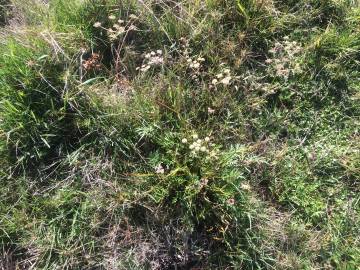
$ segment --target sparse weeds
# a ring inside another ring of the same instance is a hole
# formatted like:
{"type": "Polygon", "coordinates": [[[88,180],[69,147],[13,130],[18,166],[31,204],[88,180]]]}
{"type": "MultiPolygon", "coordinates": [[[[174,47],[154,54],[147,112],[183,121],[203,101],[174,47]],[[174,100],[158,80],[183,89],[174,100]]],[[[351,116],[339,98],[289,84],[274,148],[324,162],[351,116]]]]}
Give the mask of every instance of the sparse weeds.
{"type": "Polygon", "coordinates": [[[338,269],[355,269],[359,263],[359,130],[359,8],[354,1],[176,1],[72,1],[56,0],[46,4],[13,0],[14,10],[21,13],[23,32],[7,26],[1,29],[3,40],[0,45],[0,184],[0,268],[49,269],[338,269]]]}

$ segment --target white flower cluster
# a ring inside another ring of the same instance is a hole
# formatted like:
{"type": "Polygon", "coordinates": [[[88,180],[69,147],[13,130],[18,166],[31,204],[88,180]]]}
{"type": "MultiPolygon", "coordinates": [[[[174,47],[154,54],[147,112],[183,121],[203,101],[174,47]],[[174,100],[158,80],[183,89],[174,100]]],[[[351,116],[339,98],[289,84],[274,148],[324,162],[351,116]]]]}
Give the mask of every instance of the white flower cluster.
{"type": "Polygon", "coordinates": [[[164,59],[162,50],[157,50],[156,52],[154,51],[149,52],[151,53],[147,53],[145,54],[143,64],[142,63],[141,67],[137,67],[136,70],[140,70],[141,72],[145,72],[149,70],[152,67],[156,66],[160,66],[164,64],[164,59]]]}
{"type": "Polygon", "coordinates": [[[251,189],[251,187],[249,183],[247,182],[241,183],[241,187],[240,185],[241,189],[248,191],[252,190],[251,189]]]}
{"type": "Polygon", "coordinates": [[[285,37],[283,42],[276,42],[274,47],[268,51],[271,55],[271,58],[266,59],[265,63],[269,65],[270,69],[274,72],[276,76],[281,77],[287,80],[290,74],[297,74],[302,72],[300,65],[296,60],[302,51],[301,46],[295,41],[289,41],[289,37],[285,37]]]}
{"type": "Polygon", "coordinates": [[[183,37],[179,39],[180,51],[184,56],[187,60],[188,59],[190,54],[191,54],[192,50],[190,47],[189,42],[189,40],[183,37]]]}
{"type": "Polygon", "coordinates": [[[231,75],[230,69],[226,68],[221,71],[223,72],[218,73],[215,77],[211,82],[211,86],[215,86],[219,84],[220,83],[224,85],[225,86],[227,86],[231,84],[233,77],[231,75]]]}
{"type": "Polygon", "coordinates": [[[237,80],[239,77],[233,75],[230,69],[226,67],[223,66],[226,64],[222,63],[220,66],[224,67],[223,68],[219,73],[215,75],[215,78],[213,78],[209,86],[210,88],[214,88],[218,85],[229,86],[233,84],[236,78],[237,80]]]}
{"type": "Polygon", "coordinates": [[[125,27],[121,25],[121,24],[125,23],[121,20],[118,20],[118,23],[113,24],[112,28],[110,28],[107,30],[107,34],[110,40],[114,41],[115,40],[120,36],[126,32],[125,27]]]}
{"type": "MultiPolygon", "coordinates": [[[[96,28],[100,28],[106,30],[106,32],[110,40],[112,41],[116,40],[119,36],[123,35],[126,31],[126,29],[131,30],[135,30],[136,28],[130,21],[130,26],[127,27],[125,24],[125,21],[121,19],[117,19],[115,15],[110,15],[108,18],[112,24],[112,26],[107,28],[102,26],[102,22],[97,22],[92,25],[96,28]]],[[[136,16],[134,15],[130,15],[129,18],[134,20],[136,16]]]]}
{"type": "Polygon", "coordinates": [[[205,58],[201,57],[202,56],[196,57],[192,57],[187,54],[185,54],[186,64],[188,69],[189,68],[190,70],[191,78],[197,82],[198,84],[200,81],[200,79],[203,72],[203,62],[205,62],[205,58]]]}
{"type": "MultiPolygon", "coordinates": [[[[185,66],[189,72],[191,77],[194,81],[198,83],[208,77],[208,73],[206,67],[203,63],[207,60],[201,55],[195,55],[189,45],[189,41],[185,38],[181,38],[179,41],[180,47],[180,52],[182,55],[182,59],[184,60],[185,66]]],[[[214,78],[210,81],[209,86],[210,88],[214,88],[219,85],[228,86],[232,85],[239,77],[235,77],[229,68],[227,68],[225,63],[220,63],[220,72],[214,76],[214,78]]]]}
{"type": "Polygon", "coordinates": [[[186,58],[189,68],[193,69],[194,70],[198,70],[202,67],[202,63],[206,60],[202,57],[199,57],[195,60],[193,60],[190,56],[186,56],[186,58]]]}
{"type": "Polygon", "coordinates": [[[182,60],[184,61],[184,65],[188,70],[192,79],[196,81],[198,84],[200,81],[201,75],[203,75],[204,71],[204,67],[203,63],[205,62],[205,58],[201,56],[197,55],[192,55],[193,51],[190,46],[189,44],[189,40],[185,38],[180,38],[179,41],[180,46],[180,50],[179,51],[182,56],[182,60]]]}
{"type": "Polygon", "coordinates": [[[164,174],[165,173],[165,169],[162,165],[161,163],[159,164],[154,168],[156,173],[159,174],[164,174]]]}
{"type": "Polygon", "coordinates": [[[202,139],[196,134],[191,135],[191,139],[183,138],[182,141],[183,144],[189,144],[188,148],[193,156],[197,156],[199,153],[203,153],[208,155],[208,157],[216,157],[217,155],[217,150],[213,148],[215,146],[211,141],[210,137],[208,136],[202,139]]]}

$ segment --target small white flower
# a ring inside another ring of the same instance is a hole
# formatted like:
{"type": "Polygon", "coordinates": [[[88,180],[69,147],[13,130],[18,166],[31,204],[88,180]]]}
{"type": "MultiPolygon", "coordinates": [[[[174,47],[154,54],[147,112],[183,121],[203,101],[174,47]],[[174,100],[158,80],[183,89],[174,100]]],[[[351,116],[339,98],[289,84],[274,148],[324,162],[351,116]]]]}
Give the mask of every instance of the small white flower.
{"type": "Polygon", "coordinates": [[[202,57],[199,57],[197,60],[200,62],[204,62],[206,60],[202,57]]]}
{"type": "Polygon", "coordinates": [[[162,50],[158,50],[155,52],[159,55],[162,55],[162,50]]]}
{"type": "Polygon", "coordinates": [[[273,48],[269,50],[269,53],[274,54],[276,53],[276,50],[273,48]]]}
{"type": "Polygon", "coordinates": [[[198,146],[196,146],[195,149],[195,151],[200,151],[200,147],[198,146]]]}
{"type": "Polygon", "coordinates": [[[153,65],[159,65],[163,63],[163,59],[162,57],[154,56],[150,59],[150,60],[148,64],[153,65]]]}
{"type": "Polygon", "coordinates": [[[124,20],[119,19],[118,22],[119,24],[123,24],[124,22],[124,20]]]}
{"type": "Polygon", "coordinates": [[[150,52],[151,56],[155,56],[157,54],[153,51],[150,52]]]}
{"type": "Polygon", "coordinates": [[[302,70],[299,63],[297,63],[294,68],[294,73],[298,73],[297,74],[302,72],[302,70]]]}
{"type": "Polygon", "coordinates": [[[201,150],[199,151],[206,152],[206,150],[207,150],[205,146],[203,146],[199,149],[201,150]]]}
{"type": "Polygon", "coordinates": [[[212,82],[213,86],[214,85],[218,83],[218,80],[217,79],[213,79],[212,82]]]}
{"type": "Polygon", "coordinates": [[[119,27],[118,30],[118,34],[122,34],[125,33],[125,28],[123,27],[119,27]]]}
{"type": "Polygon", "coordinates": [[[108,18],[111,20],[115,20],[117,18],[113,15],[110,15],[108,18]]]}
{"type": "Polygon", "coordinates": [[[147,66],[143,67],[140,69],[142,72],[146,72],[147,71],[151,68],[150,67],[148,64],[147,66]]]}
{"type": "Polygon", "coordinates": [[[209,137],[205,137],[204,141],[205,139],[205,142],[209,142],[210,140],[210,138],[209,137]]]}
{"type": "Polygon", "coordinates": [[[129,17],[130,19],[134,19],[135,20],[139,18],[134,14],[130,14],[129,17]]]}
{"type": "Polygon", "coordinates": [[[155,172],[158,174],[164,174],[165,170],[161,164],[159,164],[159,165],[155,167],[155,172]]]}
{"type": "Polygon", "coordinates": [[[193,150],[195,148],[194,144],[191,144],[189,147],[190,150],[193,150]]]}
{"type": "Polygon", "coordinates": [[[182,140],[182,144],[183,142],[184,144],[188,142],[186,138],[183,138],[182,140]]]}
{"type": "Polygon", "coordinates": [[[190,65],[191,68],[198,69],[200,67],[200,63],[196,61],[193,61],[190,65]]]}
{"type": "Polygon", "coordinates": [[[206,178],[202,178],[200,181],[200,185],[203,187],[207,185],[209,180],[206,178]]]}
{"type": "Polygon", "coordinates": [[[223,74],[221,73],[220,73],[215,76],[219,79],[223,78],[223,74]]]}
{"type": "Polygon", "coordinates": [[[230,69],[225,69],[222,71],[226,74],[230,74],[230,69]]]}
{"type": "Polygon", "coordinates": [[[109,34],[109,38],[112,40],[115,40],[117,37],[117,35],[115,34],[109,34]]]}
{"type": "Polygon", "coordinates": [[[250,190],[251,188],[249,184],[247,183],[242,183],[241,186],[242,189],[246,190],[250,190]]]}
{"type": "Polygon", "coordinates": [[[101,22],[95,22],[93,26],[96,28],[98,28],[102,26],[101,22]]]}
{"type": "Polygon", "coordinates": [[[202,141],[203,140],[199,139],[195,142],[198,142],[196,143],[200,145],[202,142],[202,141]]]}
{"type": "Polygon", "coordinates": [[[229,76],[225,77],[225,78],[221,80],[221,83],[225,85],[229,85],[231,80],[231,78],[232,77],[229,76]]]}
{"type": "Polygon", "coordinates": [[[208,113],[211,114],[215,113],[215,110],[210,107],[208,107],[208,113]]]}
{"type": "Polygon", "coordinates": [[[197,134],[193,134],[192,137],[194,140],[198,139],[198,135],[197,134]]]}

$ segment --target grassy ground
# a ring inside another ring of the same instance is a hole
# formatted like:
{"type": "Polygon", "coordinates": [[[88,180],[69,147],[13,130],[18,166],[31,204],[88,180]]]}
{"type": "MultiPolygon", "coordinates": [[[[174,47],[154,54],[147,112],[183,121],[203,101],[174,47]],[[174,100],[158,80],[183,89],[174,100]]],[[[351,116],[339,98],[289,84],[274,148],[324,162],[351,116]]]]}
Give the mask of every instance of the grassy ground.
{"type": "Polygon", "coordinates": [[[0,269],[338,269],[355,270],[360,264],[360,132],[360,6],[357,0],[181,0],[177,1],[159,0],[50,0],[0,1],[0,269]]]}

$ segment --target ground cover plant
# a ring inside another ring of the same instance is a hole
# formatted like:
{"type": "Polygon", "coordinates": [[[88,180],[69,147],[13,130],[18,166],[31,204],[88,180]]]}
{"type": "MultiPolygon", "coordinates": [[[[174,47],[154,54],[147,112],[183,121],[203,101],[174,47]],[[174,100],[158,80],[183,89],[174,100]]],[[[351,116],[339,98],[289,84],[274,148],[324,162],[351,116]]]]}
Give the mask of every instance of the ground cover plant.
{"type": "Polygon", "coordinates": [[[360,133],[360,3],[355,0],[176,0],[4,0],[0,1],[0,269],[336,269],[358,269],[360,262],[360,133]]]}

